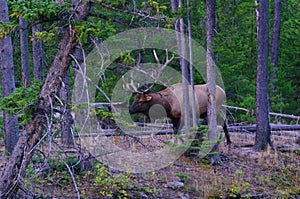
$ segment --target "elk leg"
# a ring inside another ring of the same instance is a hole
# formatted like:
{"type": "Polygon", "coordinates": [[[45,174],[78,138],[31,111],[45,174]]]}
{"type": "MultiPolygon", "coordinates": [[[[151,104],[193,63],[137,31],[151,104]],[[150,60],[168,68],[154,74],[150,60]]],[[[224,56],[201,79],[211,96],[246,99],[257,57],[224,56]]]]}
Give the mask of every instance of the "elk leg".
{"type": "Polygon", "coordinates": [[[227,126],[226,122],[226,118],[225,120],[221,115],[218,115],[217,118],[217,123],[222,125],[225,136],[226,141],[227,145],[230,145],[231,143],[231,141],[227,126]]]}
{"type": "Polygon", "coordinates": [[[229,133],[227,127],[226,121],[224,121],[223,128],[224,131],[227,144],[228,145],[232,144],[231,143],[231,141],[229,133]]]}
{"type": "MultiPolygon", "coordinates": [[[[222,121],[223,125],[222,125],[226,140],[227,145],[230,145],[231,143],[231,141],[227,126],[226,121],[227,120],[225,120],[219,115],[218,114],[217,121],[217,122],[222,121]]],[[[203,118],[205,121],[207,125],[207,112],[203,114],[201,114],[200,118],[203,118]]]]}
{"type": "Polygon", "coordinates": [[[174,133],[176,133],[177,134],[179,130],[180,124],[180,119],[176,118],[174,119],[172,119],[173,129],[174,133]]]}

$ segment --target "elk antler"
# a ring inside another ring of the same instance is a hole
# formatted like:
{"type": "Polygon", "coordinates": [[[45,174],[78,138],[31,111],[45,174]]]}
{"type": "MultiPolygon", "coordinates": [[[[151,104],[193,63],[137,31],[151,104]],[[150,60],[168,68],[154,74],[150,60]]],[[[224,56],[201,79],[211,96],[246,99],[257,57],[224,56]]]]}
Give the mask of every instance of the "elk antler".
{"type": "Polygon", "coordinates": [[[153,54],[156,61],[157,61],[158,69],[148,68],[147,69],[149,70],[145,70],[141,69],[140,64],[141,60],[141,56],[139,54],[139,57],[136,68],[132,68],[134,69],[130,71],[129,84],[125,79],[125,75],[122,76],[123,86],[124,90],[134,93],[145,93],[152,89],[157,82],[161,83],[160,78],[163,72],[170,62],[174,60],[175,56],[174,57],[174,53],[170,59],[169,60],[168,49],[166,49],[166,61],[164,64],[160,64],[157,54],[155,50],[153,50],[153,54]],[[143,79],[142,78],[143,83],[141,87],[139,82],[138,84],[137,82],[137,88],[134,82],[134,78],[133,76],[134,72],[137,72],[141,74],[141,75],[145,75],[151,78],[153,81],[152,80],[150,84],[147,80],[147,78],[143,79]]]}
{"type": "MultiPolygon", "coordinates": [[[[137,88],[134,83],[132,76],[133,76],[132,71],[130,74],[130,82],[128,83],[126,82],[124,74],[122,77],[122,80],[124,84],[123,85],[123,89],[129,92],[134,93],[142,93],[140,92],[139,92],[137,88]]],[[[138,85],[139,87],[139,84],[138,85]]]]}
{"type": "Polygon", "coordinates": [[[155,80],[155,84],[157,82],[161,75],[163,71],[171,61],[175,58],[173,53],[172,56],[169,60],[168,49],[166,49],[166,62],[162,65],[159,60],[155,50],[153,50],[153,53],[158,65],[158,70],[156,76],[154,80],[155,80]]]}

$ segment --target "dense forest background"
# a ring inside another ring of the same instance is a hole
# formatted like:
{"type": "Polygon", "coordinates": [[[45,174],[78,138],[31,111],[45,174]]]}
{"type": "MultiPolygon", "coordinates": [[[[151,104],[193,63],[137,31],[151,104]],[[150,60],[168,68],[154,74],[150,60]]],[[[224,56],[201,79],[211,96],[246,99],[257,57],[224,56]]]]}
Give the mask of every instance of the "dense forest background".
{"type": "MultiPolygon", "coordinates": [[[[221,71],[227,95],[227,104],[245,108],[249,110],[255,110],[256,67],[257,63],[257,53],[256,6],[254,1],[250,0],[242,1],[230,1],[218,0],[217,5],[217,26],[214,50],[216,55],[216,62],[221,71]]],[[[86,50],[86,55],[92,48],[91,40],[99,42],[119,32],[138,27],[155,27],[172,28],[175,18],[187,15],[187,9],[183,7],[177,12],[171,11],[170,1],[135,1],[131,2],[125,1],[102,1],[97,5],[93,6],[92,13],[86,21],[75,22],[80,36],[79,40],[86,50]]],[[[300,58],[299,54],[300,50],[299,11],[299,2],[295,0],[282,1],[282,7],[280,41],[279,58],[278,68],[272,67],[271,62],[269,67],[270,85],[270,94],[271,112],[300,115],[300,103],[299,94],[300,90],[299,73],[300,58]],[[276,81],[276,87],[272,86],[276,81]]],[[[62,33],[61,28],[68,23],[67,15],[70,10],[70,5],[67,1],[60,5],[53,1],[9,1],[11,22],[2,29],[2,37],[7,29],[11,30],[13,41],[15,76],[20,88],[22,84],[21,55],[19,39],[19,18],[21,14],[27,21],[29,27],[38,22],[43,22],[43,31],[38,34],[39,39],[43,41],[44,49],[43,60],[46,69],[45,74],[52,62],[62,33]]],[[[204,46],[206,45],[205,14],[205,1],[191,1],[192,31],[192,38],[204,46]]],[[[137,60],[137,53],[132,52],[122,56],[105,76],[105,82],[100,86],[107,92],[128,68],[127,66],[133,66],[137,60]]],[[[270,1],[270,42],[272,37],[274,1],[270,1]]],[[[148,54],[143,57],[143,61],[156,62],[153,56],[148,54]]],[[[196,77],[196,83],[204,82],[200,77],[196,77]]],[[[170,65],[179,68],[177,61],[170,65]]],[[[32,51],[32,42],[29,42],[29,51],[32,51]]],[[[32,69],[32,59],[30,58],[30,64],[32,69]]],[[[98,101],[105,101],[101,97],[98,101]]]]}
{"type": "MultiPolygon", "coordinates": [[[[175,29],[177,19],[188,21],[190,15],[191,37],[205,48],[210,45],[207,39],[207,1],[189,0],[190,7],[183,4],[176,10],[176,3],[180,4],[184,1],[134,1],[96,0],[85,1],[71,0],[17,0],[7,2],[10,21],[1,15],[0,38],[3,44],[12,38],[12,55],[8,57],[0,56],[3,62],[11,59],[9,64],[3,64],[2,71],[0,110],[2,110],[0,128],[1,147],[5,142],[5,155],[10,157],[0,175],[0,198],[21,188],[25,192],[22,180],[30,178],[30,182],[38,186],[41,181],[50,182],[41,173],[59,180],[66,174],[70,174],[66,184],[74,184],[73,196],[86,195],[78,190],[77,182],[83,177],[85,182],[90,183],[101,189],[100,195],[109,197],[119,195],[129,197],[126,191],[130,190],[127,185],[134,178],[137,182],[140,178],[127,173],[123,175],[105,168],[102,164],[91,165],[91,157],[84,159],[80,148],[73,139],[77,129],[73,125],[71,112],[76,111],[76,107],[71,107],[71,97],[75,88],[75,77],[80,69],[79,64],[86,62],[86,57],[98,44],[116,34],[132,29],[145,27],[175,29]],[[75,149],[77,155],[69,156],[63,147],[75,149]],[[95,173],[83,172],[87,167],[93,167],[95,173]],[[49,147],[49,154],[44,153],[43,148],[49,147]],[[45,169],[46,173],[40,172],[40,168],[45,169]],[[61,138],[61,143],[53,138],[61,138]],[[53,101],[58,103],[53,107],[53,101]],[[17,142],[16,149],[12,149],[17,142]],[[54,113],[58,113],[57,118],[54,113]]],[[[259,4],[253,0],[216,0],[215,36],[213,46],[215,61],[221,73],[227,97],[226,104],[236,108],[227,110],[229,123],[241,123],[254,124],[259,109],[256,103],[258,51],[260,45],[257,27],[259,4]]],[[[300,115],[300,82],[298,69],[300,65],[300,2],[296,0],[270,0],[269,13],[269,30],[269,94],[270,112],[282,113],[292,115],[300,115]],[[273,31],[275,2],[280,2],[281,7],[279,20],[281,24],[279,40],[275,41],[279,46],[278,65],[273,63],[273,31]]],[[[182,62],[176,54],[175,59],[165,50],[156,50],[157,57],[152,49],[140,49],[123,53],[104,71],[99,72],[98,90],[95,94],[96,102],[108,102],[116,83],[127,72],[141,63],[165,63],[172,57],[169,66],[180,72],[182,62]]],[[[276,154],[270,158],[265,166],[271,165],[270,175],[277,174],[278,179],[285,179],[277,194],[290,194],[295,197],[299,195],[299,171],[297,171],[297,152],[284,158],[291,166],[282,168],[282,163],[276,154]],[[288,189],[291,184],[296,188],[288,189]]],[[[224,193],[238,197],[243,193],[247,196],[250,183],[238,184],[238,177],[244,178],[242,173],[265,174],[265,170],[255,171],[248,168],[253,167],[262,167],[257,162],[264,164],[262,156],[257,155],[259,161],[250,162],[251,167],[245,166],[243,172],[225,170],[232,175],[231,189],[226,186],[217,195],[224,193]]],[[[102,126],[115,129],[114,117],[109,111],[109,107],[94,110],[102,126]]],[[[298,124],[297,116],[295,120],[271,117],[270,123],[298,124]]],[[[156,181],[150,191],[144,187],[143,193],[156,196],[156,186],[161,183],[156,181]]],[[[204,79],[199,72],[194,71],[195,84],[205,83],[204,79]]],[[[221,175],[215,179],[217,189],[224,178],[221,167],[219,167],[221,175]]],[[[269,178],[261,179],[260,183],[254,189],[256,193],[261,194],[256,188],[269,182],[269,178]]],[[[209,196],[211,192],[197,192],[189,190],[185,193],[209,196]]],[[[124,142],[141,144],[135,139],[124,136],[124,142]]],[[[224,168],[238,168],[249,163],[245,160],[242,164],[235,164],[224,168]]],[[[277,184],[267,184],[270,194],[277,184]]],[[[154,86],[151,91],[162,90],[162,86],[154,86]]],[[[142,149],[147,149],[148,145],[141,143],[142,149]]],[[[173,173],[167,168],[163,174],[173,173]]],[[[1,0],[1,5],[6,5],[6,1],[1,0]]],[[[197,166],[184,162],[193,168],[197,166]]],[[[185,178],[185,172],[178,176],[185,178]]],[[[202,170],[195,172],[198,177],[202,170]]],[[[246,179],[255,184],[256,180],[246,179]]],[[[299,144],[298,138],[293,143],[299,144]]],[[[64,187],[58,182],[57,187],[64,187]]],[[[47,191],[37,188],[40,192],[47,191]]],[[[188,34],[188,28],[183,32],[188,34]]],[[[1,51],[3,56],[6,49],[1,51]]],[[[88,185],[79,184],[86,188],[88,185]]],[[[233,161],[240,161],[234,157],[233,161]]],[[[266,124],[269,118],[265,117],[266,124]]],[[[297,132],[292,135],[298,136],[297,132]]],[[[261,13],[266,14],[265,10],[261,13]]]]}
{"type": "MultiPolygon", "coordinates": [[[[22,63],[21,54],[19,17],[22,16],[26,20],[30,36],[33,24],[41,23],[44,29],[36,34],[39,40],[43,42],[43,54],[42,61],[45,67],[45,76],[55,56],[57,47],[63,33],[62,29],[69,23],[74,23],[80,35],[79,40],[80,44],[86,50],[85,55],[93,48],[93,43],[102,41],[119,32],[140,27],[155,27],[172,28],[176,18],[180,16],[187,17],[187,8],[183,7],[176,12],[171,10],[170,1],[135,1],[131,2],[125,1],[103,1],[99,4],[95,4],[92,8],[91,14],[87,20],[76,21],[68,21],[69,11],[71,10],[70,2],[59,3],[52,1],[9,1],[10,13],[11,20],[10,24],[2,24],[1,33],[4,37],[9,29],[12,35],[16,86],[21,88],[26,84],[22,78],[22,63]]],[[[218,0],[217,5],[216,35],[214,49],[216,56],[216,64],[220,69],[224,83],[227,96],[227,104],[251,110],[253,114],[234,115],[233,122],[247,121],[251,123],[255,122],[254,111],[256,105],[255,101],[257,53],[256,4],[253,0],[241,1],[230,1],[218,0]]],[[[300,115],[300,101],[299,97],[300,87],[298,66],[300,65],[300,32],[298,27],[300,23],[299,1],[295,0],[287,0],[282,2],[280,42],[278,67],[273,67],[269,61],[270,93],[270,111],[273,112],[300,115]]],[[[109,95],[117,80],[131,67],[136,64],[140,52],[132,52],[122,55],[104,74],[104,79],[99,86],[109,95]]],[[[206,18],[205,1],[191,1],[192,31],[192,38],[205,47],[206,43],[205,16],[206,18]]],[[[19,96],[17,101],[22,101],[16,106],[26,106],[34,100],[33,95],[24,100],[24,96],[19,96]]],[[[270,1],[270,8],[270,42],[272,37],[274,2],[270,1]]],[[[143,62],[156,62],[152,54],[145,50],[142,54],[143,62]]],[[[33,78],[33,63],[32,54],[29,54],[30,74],[33,78]]],[[[179,60],[175,60],[169,65],[180,71],[179,60]]],[[[96,101],[103,102],[107,101],[104,96],[98,93],[96,101]]],[[[196,73],[195,83],[203,83],[201,76],[196,73]]],[[[4,100],[2,109],[7,109],[8,103],[4,100]]],[[[160,59],[164,59],[164,53],[159,51],[160,59]]],[[[32,51],[32,42],[29,42],[29,53],[32,51]]],[[[70,74],[74,74],[73,69],[70,74]]],[[[32,36],[28,39],[33,40],[32,36]]]]}

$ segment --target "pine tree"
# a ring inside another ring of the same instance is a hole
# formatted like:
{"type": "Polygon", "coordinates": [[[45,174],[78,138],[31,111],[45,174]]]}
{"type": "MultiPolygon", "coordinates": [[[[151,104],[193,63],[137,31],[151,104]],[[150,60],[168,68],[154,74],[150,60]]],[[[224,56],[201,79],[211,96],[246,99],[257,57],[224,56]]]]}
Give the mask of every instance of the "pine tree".
{"type": "MultiPolygon", "coordinates": [[[[12,43],[10,35],[5,36],[7,37],[0,39],[0,61],[2,76],[2,97],[6,97],[15,91],[14,65],[12,43]]],[[[4,113],[4,124],[5,140],[5,144],[6,150],[10,153],[12,152],[18,140],[19,135],[18,124],[18,119],[15,114],[11,115],[5,112],[4,113]]],[[[9,21],[8,6],[6,0],[0,0],[0,9],[1,7],[0,15],[0,22],[8,23],[9,21]]]]}
{"type": "Polygon", "coordinates": [[[268,144],[272,145],[271,144],[269,110],[269,100],[268,77],[268,44],[269,24],[268,26],[269,20],[269,0],[258,0],[259,6],[257,12],[257,18],[258,40],[258,55],[256,89],[256,134],[255,141],[254,150],[259,151],[267,149],[268,144]]]}

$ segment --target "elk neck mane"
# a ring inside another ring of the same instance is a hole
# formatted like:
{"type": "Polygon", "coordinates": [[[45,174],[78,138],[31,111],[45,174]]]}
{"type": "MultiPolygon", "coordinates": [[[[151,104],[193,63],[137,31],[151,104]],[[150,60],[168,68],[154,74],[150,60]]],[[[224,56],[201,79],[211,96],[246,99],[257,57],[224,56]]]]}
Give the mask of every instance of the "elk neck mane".
{"type": "Polygon", "coordinates": [[[169,100],[172,100],[172,97],[170,97],[170,94],[160,92],[156,92],[151,94],[153,97],[153,105],[155,104],[159,104],[163,106],[166,110],[167,112],[171,110],[171,107],[172,101],[169,100]]]}

